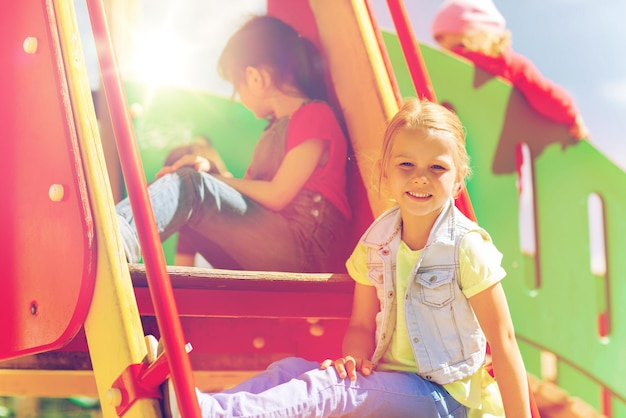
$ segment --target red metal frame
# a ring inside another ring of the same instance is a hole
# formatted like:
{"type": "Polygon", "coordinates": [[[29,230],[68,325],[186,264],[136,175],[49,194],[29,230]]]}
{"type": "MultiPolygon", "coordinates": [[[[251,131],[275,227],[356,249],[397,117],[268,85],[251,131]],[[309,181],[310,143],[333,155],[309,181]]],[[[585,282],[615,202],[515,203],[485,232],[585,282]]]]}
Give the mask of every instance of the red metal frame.
{"type": "Polygon", "coordinates": [[[195,392],[195,384],[189,359],[184,347],[184,339],[171,284],[166,269],[165,259],[155,224],[155,220],[147,190],[147,183],[133,129],[121,80],[119,76],[117,64],[105,14],[104,6],[101,0],[88,0],[87,4],[99,59],[105,94],[111,117],[115,139],[135,221],[145,263],[150,292],[152,297],[161,334],[167,356],[171,377],[174,385],[181,414],[186,417],[200,417],[200,411],[195,392]]]}
{"type": "MultiPolygon", "coordinates": [[[[123,416],[126,412],[138,399],[145,398],[157,398],[161,399],[163,395],[160,390],[160,386],[170,373],[166,353],[161,353],[152,364],[144,363],[132,364],[126,368],[118,378],[113,383],[111,388],[119,391],[119,397],[117,405],[115,406],[118,416],[123,416]]],[[[191,345],[187,343],[186,347],[186,352],[191,351],[191,345]]]]}
{"type": "Polygon", "coordinates": [[[149,367],[146,363],[132,364],[127,367],[117,379],[113,383],[111,388],[119,391],[119,399],[115,408],[118,416],[123,416],[136,401],[143,398],[163,398],[159,388],[160,383],[168,377],[167,362],[164,357],[157,367],[149,367]]]}
{"type": "Polygon", "coordinates": [[[425,65],[419,46],[416,40],[402,0],[387,0],[388,7],[395,27],[399,42],[400,42],[414,86],[419,98],[425,98],[432,102],[437,102],[436,96],[425,65]]]}

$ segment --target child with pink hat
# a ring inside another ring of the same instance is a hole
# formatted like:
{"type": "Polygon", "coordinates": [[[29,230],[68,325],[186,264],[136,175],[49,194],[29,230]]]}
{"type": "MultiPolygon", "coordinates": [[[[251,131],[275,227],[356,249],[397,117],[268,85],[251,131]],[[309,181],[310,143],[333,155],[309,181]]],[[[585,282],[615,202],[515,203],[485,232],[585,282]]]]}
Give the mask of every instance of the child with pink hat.
{"type": "Polygon", "coordinates": [[[531,106],[539,113],[557,122],[567,125],[571,136],[578,140],[589,137],[589,133],[575,105],[573,98],[562,88],[543,76],[529,59],[515,52],[511,47],[511,33],[506,27],[506,20],[498,10],[492,0],[445,0],[439,8],[432,24],[432,35],[441,47],[472,61],[477,67],[507,80],[525,96],[531,106]]]}

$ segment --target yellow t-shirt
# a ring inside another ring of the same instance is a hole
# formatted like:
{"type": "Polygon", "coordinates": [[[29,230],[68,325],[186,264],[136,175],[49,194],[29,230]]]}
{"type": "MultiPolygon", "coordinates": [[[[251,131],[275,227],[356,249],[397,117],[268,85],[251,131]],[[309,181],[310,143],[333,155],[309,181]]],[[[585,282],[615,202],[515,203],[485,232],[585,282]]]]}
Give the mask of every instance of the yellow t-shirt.
{"type": "MultiPolygon", "coordinates": [[[[470,232],[464,237],[460,250],[461,285],[463,294],[469,298],[481,292],[501,280],[506,274],[501,265],[502,255],[491,242],[484,241],[478,232],[470,232]]],[[[404,298],[410,272],[421,255],[421,250],[413,251],[402,241],[397,254],[396,277],[397,318],[396,328],[392,336],[392,340],[377,369],[382,371],[389,370],[415,372],[417,368],[409,340],[404,313],[404,298]]],[[[459,402],[470,407],[469,418],[504,417],[504,412],[497,383],[482,367],[478,372],[467,378],[445,385],[446,390],[459,402]]],[[[367,279],[367,247],[358,245],[346,264],[349,273],[354,280],[365,285],[374,285],[367,279]]]]}

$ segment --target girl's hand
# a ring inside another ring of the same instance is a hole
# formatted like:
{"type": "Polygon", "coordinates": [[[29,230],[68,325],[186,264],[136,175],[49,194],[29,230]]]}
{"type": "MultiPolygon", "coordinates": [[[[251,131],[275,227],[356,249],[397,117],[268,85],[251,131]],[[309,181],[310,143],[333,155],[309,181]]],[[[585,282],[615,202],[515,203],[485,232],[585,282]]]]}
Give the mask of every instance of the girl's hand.
{"type": "Polygon", "coordinates": [[[367,359],[355,358],[351,356],[346,356],[336,360],[327,359],[322,362],[320,367],[323,371],[330,367],[334,367],[340,378],[345,378],[347,377],[352,381],[356,380],[357,372],[359,372],[366,376],[370,375],[372,372],[372,365],[371,361],[367,359]]]}
{"type": "Polygon", "coordinates": [[[156,178],[159,178],[166,174],[172,173],[182,167],[186,166],[193,167],[196,171],[205,172],[211,172],[212,165],[209,160],[201,156],[192,154],[187,154],[180,158],[175,163],[170,166],[166,166],[157,172],[156,178]]]}

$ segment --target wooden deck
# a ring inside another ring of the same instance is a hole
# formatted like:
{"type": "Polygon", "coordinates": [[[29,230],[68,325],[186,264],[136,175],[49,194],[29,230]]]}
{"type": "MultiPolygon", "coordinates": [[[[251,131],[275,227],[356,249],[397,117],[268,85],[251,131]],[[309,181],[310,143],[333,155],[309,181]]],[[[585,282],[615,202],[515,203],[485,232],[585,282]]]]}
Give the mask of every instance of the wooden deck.
{"type": "MultiPolygon", "coordinates": [[[[219,390],[233,385],[267,366],[271,362],[287,356],[298,356],[319,360],[339,354],[341,342],[351,311],[354,282],[347,274],[312,274],[223,270],[169,266],[168,269],[185,336],[193,347],[190,357],[198,386],[205,390],[219,390]]],[[[0,393],[17,395],[24,394],[55,397],[72,393],[90,396],[97,396],[90,357],[84,333],[82,329],[71,342],[61,349],[0,362],[0,393]]],[[[145,334],[160,335],[151,299],[144,266],[137,264],[129,268],[145,334]]]]}

